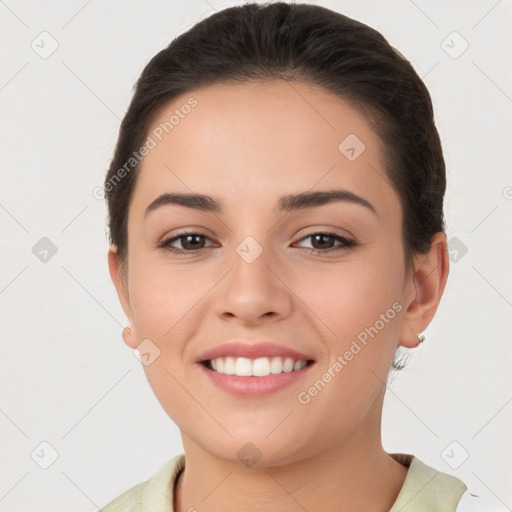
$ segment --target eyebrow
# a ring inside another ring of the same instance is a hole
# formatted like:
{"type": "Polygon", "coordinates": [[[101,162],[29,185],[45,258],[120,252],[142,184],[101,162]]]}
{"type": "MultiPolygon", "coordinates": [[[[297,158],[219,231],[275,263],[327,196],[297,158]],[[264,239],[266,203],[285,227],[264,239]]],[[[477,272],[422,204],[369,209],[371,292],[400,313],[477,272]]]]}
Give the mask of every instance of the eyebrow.
{"type": "MultiPolygon", "coordinates": [[[[335,201],[341,201],[360,205],[368,209],[377,216],[379,216],[377,212],[371,203],[365,199],[347,190],[341,189],[307,192],[295,194],[289,194],[282,197],[278,200],[277,207],[277,211],[282,212],[288,212],[322,206],[335,201]]],[[[151,212],[161,207],[168,205],[178,205],[207,212],[222,213],[223,211],[222,201],[208,195],[192,193],[164,193],[159,196],[146,208],[144,218],[151,212]]]]}

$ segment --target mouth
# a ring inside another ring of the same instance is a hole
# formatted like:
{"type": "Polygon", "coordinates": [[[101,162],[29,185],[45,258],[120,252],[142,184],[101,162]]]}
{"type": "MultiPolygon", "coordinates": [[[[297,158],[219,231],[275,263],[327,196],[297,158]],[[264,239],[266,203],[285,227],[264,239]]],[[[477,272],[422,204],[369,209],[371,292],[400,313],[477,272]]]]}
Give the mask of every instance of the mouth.
{"type": "Polygon", "coordinates": [[[197,367],[201,370],[202,378],[205,378],[218,389],[241,399],[262,399],[272,394],[293,386],[298,386],[302,380],[304,386],[304,381],[316,365],[315,360],[297,359],[282,356],[260,357],[253,359],[242,357],[232,357],[228,356],[200,361],[197,367]]]}
{"type": "Polygon", "coordinates": [[[314,364],[314,360],[295,359],[290,357],[281,357],[277,356],[252,358],[228,356],[226,357],[219,357],[212,359],[204,360],[199,363],[207,369],[219,374],[241,377],[265,377],[271,375],[278,375],[284,373],[293,373],[301,370],[314,364]]]}

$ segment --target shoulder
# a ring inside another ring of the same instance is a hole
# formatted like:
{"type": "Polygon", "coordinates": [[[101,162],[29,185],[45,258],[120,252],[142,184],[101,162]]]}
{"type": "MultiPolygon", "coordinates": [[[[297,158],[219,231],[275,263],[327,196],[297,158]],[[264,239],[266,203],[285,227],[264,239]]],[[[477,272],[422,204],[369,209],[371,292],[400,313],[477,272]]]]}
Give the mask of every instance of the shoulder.
{"type": "Polygon", "coordinates": [[[389,454],[397,461],[408,468],[408,472],[401,490],[390,512],[426,512],[434,510],[438,512],[455,512],[457,504],[467,488],[464,483],[455,477],[440,471],[424,463],[414,455],[402,454],[389,454]]]}
{"type": "Polygon", "coordinates": [[[99,512],[136,512],[142,510],[142,497],[148,481],[144,481],[126,491],[115,499],[108,503],[105,507],[101,508],[99,512]]]}
{"type": "Polygon", "coordinates": [[[151,478],[132,487],[100,509],[100,512],[139,512],[142,510],[156,510],[163,512],[174,512],[172,507],[174,484],[177,475],[184,467],[185,461],[184,454],[179,454],[170,460],[156,473],[151,478]]]}
{"type": "Polygon", "coordinates": [[[499,505],[492,503],[487,500],[480,497],[474,494],[469,493],[467,490],[462,496],[458,504],[455,512],[510,512],[510,509],[503,505],[499,505]]]}
{"type": "Polygon", "coordinates": [[[395,453],[390,455],[396,460],[409,469],[402,488],[390,512],[429,512],[433,510],[437,512],[510,512],[509,509],[495,505],[469,492],[464,482],[454,476],[440,471],[426,464],[413,455],[395,453]]]}

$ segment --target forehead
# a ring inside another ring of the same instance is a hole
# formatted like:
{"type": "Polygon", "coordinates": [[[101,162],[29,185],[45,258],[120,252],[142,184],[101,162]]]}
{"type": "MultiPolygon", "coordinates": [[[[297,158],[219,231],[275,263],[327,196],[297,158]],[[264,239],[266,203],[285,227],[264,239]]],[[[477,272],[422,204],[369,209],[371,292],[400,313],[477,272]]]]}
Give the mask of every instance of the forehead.
{"type": "Polygon", "coordinates": [[[219,84],[180,95],[162,107],[147,134],[153,146],[141,163],[132,205],[140,217],[143,209],[158,195],[165,191],[198,192],[222,197],[225,203],[243,205],[255,201],[259,207],[273,206],[276,198],[284,194],[314,189],[346,188],[388,208],[397,203],[397,197],[388,180],[383,164],[381,139],[373,130],[370,120],[346,101],[316,86],[293,81],[276,80],[271,82],[251,82],[239,84],[219,84]]]}

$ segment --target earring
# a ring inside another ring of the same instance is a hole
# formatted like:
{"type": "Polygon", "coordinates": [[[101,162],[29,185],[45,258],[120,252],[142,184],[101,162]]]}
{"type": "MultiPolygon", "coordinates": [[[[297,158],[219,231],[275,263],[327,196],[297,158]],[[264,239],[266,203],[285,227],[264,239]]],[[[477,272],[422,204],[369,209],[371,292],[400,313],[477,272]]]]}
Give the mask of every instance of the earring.
{"type": "Polygon", "coordinates": [[[424,342],[425,340],[425,335],[422,333],[418,333],[417,336],[418,341],[418,345],[424,342]]]}

